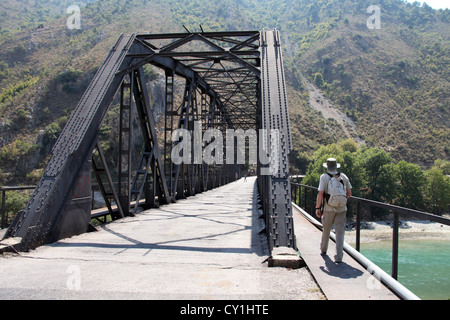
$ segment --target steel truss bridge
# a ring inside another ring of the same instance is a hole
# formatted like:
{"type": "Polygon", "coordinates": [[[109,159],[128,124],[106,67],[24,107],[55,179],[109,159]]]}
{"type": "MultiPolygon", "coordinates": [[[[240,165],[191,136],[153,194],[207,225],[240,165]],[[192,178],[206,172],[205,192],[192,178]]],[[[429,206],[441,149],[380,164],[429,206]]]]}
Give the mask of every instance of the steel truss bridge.
{"type": "MultiPolygon", "coordinates": [[[[259,146],[269,155],[269,163],[259,160],[255,167],[270,247],[295,247],[290,190],[288,155],[292,148],[283,64],[279,31],[262,31],[242,32],[213,32],[170,34],[135,34],[119,38],[95,76],[63,130],[53,149],[51,159],[25,210],[18,214],[7,231],[5,238],[20,237],[22,242],[15,248],[24,251],[68,237],[89,231],[91,219],[91,187],[96,180],[112,220],[136,214],[139,205],[143,205],[145,209],[166,204],[226,184],[242,176],[242,166],[232,163],[210,163],[200,162],[175,164],[171,157],[172,149],[181,141],[172,141],[172,133],[177,129],[193,130],[195,123],[201,122],[202,135],[211,129],[225,133],[227,129],[254,129],[258,135],[259,146]],[[157,123],[152,110],[143,68],[148,64],[165,71],[164,116],[157,123]],[[119,104],[118,141],[115,166],[111,167],[99,140],[102,123],[110,107],[119,104]],[[138,122],[140,139],[136,140],[134,126],[138,122]],[[136,146],[135,141],[142,141],[142,145],[136,146]],[[277,132],[275,140],[270,132],[277,132]]],[[[232,152],[235,159],[237,147],[223,150],[224,154],[232,152]]],[[[203,152],[212,141],[205,141],[201,146],[203,152]]]]}

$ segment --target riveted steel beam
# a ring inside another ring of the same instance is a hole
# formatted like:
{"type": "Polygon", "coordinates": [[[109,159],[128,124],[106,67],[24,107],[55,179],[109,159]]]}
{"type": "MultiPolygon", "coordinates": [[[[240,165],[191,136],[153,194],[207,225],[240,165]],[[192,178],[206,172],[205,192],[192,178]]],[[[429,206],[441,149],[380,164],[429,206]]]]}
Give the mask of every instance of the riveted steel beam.
{"type": "MultiPolygon", "coordinates": [[[[292,148],[279,31],[239,31],[166,34],[140,34],[129,37],[121,36],[94,78],[55,145],[52,158],[24,213],[17,216],[5,237],[23,237],[21,249],[25,250],[88,230],[90,219],[90,194],[91,168],[102,186],[104,197],[110,196],[107,212],[115,219],[136,213],[145,196],[145,207],[164,204],[232,181],[242,174],[243,167],[235,164],[209,163],[202,162],[173,164],[171,151],[177,142],[171,140],[174,130],[198,131],[200,139],[209,128],[225,133],[227,129],[266,129],[260,134],[262,146],[271,160],[267,162],[258,162],[258,186],[262,196],[270,247],[280,246],[295,247],[290,202],[290,190],[287,155],[292,148]],[[118,185],[116,195],[106,190],[114,189],[114,174],[108,171],[106,183],[101,177],[108,170],[102,149],[98,147],[101,161],[91,163],[94,147],[99,146],[98,137],[102,121],[116,94],[120,94],[120,113],[117,179],[118,185]],[[142,69],[147,63],[165,71],[164,106],[164,120],[158,123],[154,117],[142,69]],[[142,138],[137,157],[134,134],[142,138]],[[177,89],[181,82],[185,87],[181,96],[177,89]],[[118,204],[119,212],[114,211],[112,202],[118,204]],[[135,122],[140,128],[137,132],[133,129],[135,122]],[[277,132],[275,141],[270,132],[277,132]]],[[[211,141],[202,141],[200,152],[204,151],[211,141]]],[[[233,149],[234,157],[226,157],[236,159],[237,147],[233,149]]]]}

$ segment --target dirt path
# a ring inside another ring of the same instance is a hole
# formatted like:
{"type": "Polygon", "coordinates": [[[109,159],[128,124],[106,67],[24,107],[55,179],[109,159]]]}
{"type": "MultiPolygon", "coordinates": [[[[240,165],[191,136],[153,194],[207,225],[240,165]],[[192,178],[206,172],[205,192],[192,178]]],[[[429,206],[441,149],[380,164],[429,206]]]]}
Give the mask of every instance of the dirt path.
{"type": "Polygon", "coordinates": [[[309,92],[309,100],[310,104],[315,110],[320,111],[325,119],[331,118],[336,120],[341,126],[343,130],[347,137],[352,138],[359,145],[363,144],[365,141],[359,138],[359,136],[356,130],[356,124],[345,114],[341,111],[334,107],[332,103],[321,93],[319,89],[306,79],[307,78],[301,77],[306,87],[309,92]]]}

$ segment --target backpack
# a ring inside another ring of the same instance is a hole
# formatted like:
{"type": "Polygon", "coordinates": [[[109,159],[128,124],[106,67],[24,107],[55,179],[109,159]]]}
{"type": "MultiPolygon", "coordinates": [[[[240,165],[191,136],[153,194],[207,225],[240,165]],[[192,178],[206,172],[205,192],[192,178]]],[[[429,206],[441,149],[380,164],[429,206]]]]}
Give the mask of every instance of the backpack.
{"type": "Polygon", "coordinates": [[[327,202],[329,206],[334,207],[341,207],[346,206],[347,202],[346,188],[345,188],[343,180],[339,173],[337,177],[328,173],[327,173],[330,177],[330,179],[328,183],[327,194],[327,202]]]}

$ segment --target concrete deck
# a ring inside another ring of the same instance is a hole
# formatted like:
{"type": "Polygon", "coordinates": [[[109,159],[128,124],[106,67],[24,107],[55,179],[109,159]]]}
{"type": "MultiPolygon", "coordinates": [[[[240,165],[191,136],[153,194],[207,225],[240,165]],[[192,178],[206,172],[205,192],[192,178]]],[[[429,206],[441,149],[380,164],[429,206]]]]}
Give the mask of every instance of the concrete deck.
{"type": "Polygon", "coordinates": [[[315,300],[324,298],[308,269],[269,268],[264,262],[268,256],[266,236],[259,234],[263,227],[258,216],[255,197],[255,178],[248,178],[246,183],[243,179],[230,184],[160,208],[143,212],[134,217],[125,218],[105,225],[99,231],[66,239],[21,255],[9,254],[0,257],[0,299],[308,299],[315,300]]]}
{"type": "Polygon", "coordinates": [[[364,268],[345,252],[342,263],[334,263],[334,257],[336,250],[335,244],[330,238],[327,255],[320,255],[320,244],[322,232],[318,229],[310,222],[296,209],[294,209],[294,225],[298,249],[317,282],[328,300],[398,300],[398,297],[383,285],[364,268]]]}

